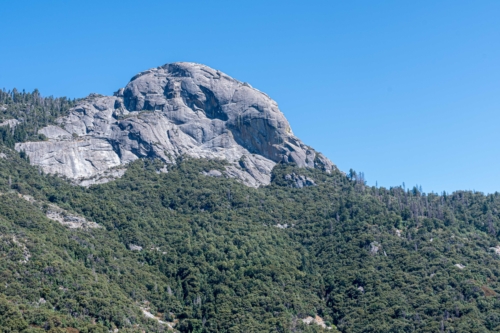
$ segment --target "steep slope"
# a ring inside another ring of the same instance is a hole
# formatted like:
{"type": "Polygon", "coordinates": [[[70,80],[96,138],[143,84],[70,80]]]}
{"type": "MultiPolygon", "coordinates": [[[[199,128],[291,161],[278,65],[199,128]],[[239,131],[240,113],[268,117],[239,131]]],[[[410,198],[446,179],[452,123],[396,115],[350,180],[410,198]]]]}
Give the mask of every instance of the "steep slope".
{"type": "MultiPolygon", "coordinates": [[[[203,176],[200,170],[223,169],[225,165],[205,160],[185,161],[176,166],[167,174],[156,172],[161,163],[138,160],[132,163],[122,179],[87,189],[70,185],[60,178],[42,175],[12,151],[0,148],[3,156],[0,160],[0,244],[0,310],[4,304],[10,313],[0,314],[0,327],[6,331],[39,332],[75,328],[83,332],[106,332],[117,329],[121,332],[165,332],[170,325],[183,332],[222,332],[262,332],[293,327],[302,332],[318,332],[319,326],[308,327],[300,321],[320,307],[321,301],[316,292],[317,278],[303,272],[301,260],[306,253],[295,251],[300,245],[281,230],[241,215],[232,213],[227,201],[227,186],[234,190],[233,196],[238,196],[247,191],[253,206],[259,195],[252,189],[229,179],[220,179],[203,176]],[[52,205],[57,205],[69,211],[76,211],[102,227],[77,229],[45,218],[52,205]],[[22,198],[29,193],[36,199],[37,205],[22,198]],[[152,314],[158,319],[149,319],[144,313],[152,314]]],[[[251,216],[260,210],[251,208],[251,216]]]]}
{"type": "Polygon", "coordinates": [[[203,65],[192,63],[173,63],[149,70],[134,76],[124,89],[120,89],[114,96],[91,95],[72,108],[67,116],[57,119],[58,126],[53,125],[40,129],[39,133],[47,137],[49,141],[17,143],[16,150],[26,152],[32,164],[40,166],[45,172],[59,174],[75,180],[83,185],[108,181],[110,177],[123,175],[123,170],[111,170],[124,165],[141,157],[158,158],[169,164],[175,163],[177,158],[184,155],[198,158],[221,159],[229,161],[224,174],[238,179],[248,185],[256,187],[270,182],[271,170],[277,162],[294,163],[301,167],[319,168],[329,172],[335,167],[329,160],[306,145],[293,135],[289,123],[279,109],[277,103],[263,93],[218,71],[203,65]]]}
{"type": "Polygon", "coordinates": [[[162,163],[144,158],[131,163],[123,178],[87,188],[74,186],[57,177],[42,175],[13,151],[3,150],[4,158],[0,158],[0,191],[8,197],[0,199],[0,264],[2,277],[0,305],[10,309],[3,322],[38,325],[40,329],[23,332],[42,332],[56,327],[73,327],[85,332],[104,332],[118,328],[120,332],[161,332],[166,326],[141,314],[141,306],[166,323],[178,318],[175,328],[182,332],[330,332],[317,325],[303,325],[302,320],[319,315],[328,325],[333,324],[342,332],[497,332],[500,328],[500,253],[499,230],[500,195],[463,192],[441,195],[422,193],[415,188],[411,190],[368,187],[363,182],[334,170],[329,174],[318,170],[279,164],[274,168],[270,185],[254,189],[230,179],[207,177],[201,173],[211,170],[224,170],[224,163],[202,159],[189,159],[172,166],[169,173],[157,173],[162,163]],[[44,211],[53,204],[99,224],[103,228],[71,229],[45,218],[44,211]],[[316,186],[298,188],[295,181],[301,177],[315,180],[316,186]],[[33,196],[39,203],[47,202],[36,208],[17,194],[33,196]]]}
{"type": "MultiPolygon", "coordinates": [[[[89,187],[73,186],[68,180],[41,172],[40,167],[29,164],[30,156],[24,151],[13,150],[15,144],[52,145],[64,149],[80,142],[90,142],[89,159],[109,152],[92,151],[92,139],[107,145],[114,141],[101,134],[83,135],[68,131],[74,126],[100,124],[94,117],[81,116],[74,106],[110,98],[126,103],[125,89],[114,97],[93,96],[83,101],[70,101],[64,98],[42,98],[38,93],[0,92],[0,199],[0,331],[29,333],[40,332],[164,332],[175,324],[175,330],[188,333],[245,332],[345,332],[500,332],[500,195],[463,191],[447,194],[423,193],[418,189],[370,187],[353,171],[346,175],[333,167],[329,173],[299,163],[276,163],[271,172],[269,185],[254,188],[243,185],[239,179],[220,177],[236,166],[232,159],[188,158],[183,155],[155,157],[155,153],[131,151],[137,157],[123,169],[106,169],[108,173],[124,173],[120,179],[89,187]],[[172,159],[165,174],[165,157],[172,159]]],[[[139,106],[145,109],[147,93],[139,93],[134,105],[112,107],[128,114],[114,117],[109,129],[130,117],[136,122],[164,111],[132,111],[139,106]]],[[[126,129],[127,140],[139,140],[126,129]]],[[[223,126],[231,128],[229,115],[223,126]]],[[[83,148],[77,148],[75,154],[83,154],[83,148]]],[[[138,147],[150,147],[142,141],[138,147]]]]}

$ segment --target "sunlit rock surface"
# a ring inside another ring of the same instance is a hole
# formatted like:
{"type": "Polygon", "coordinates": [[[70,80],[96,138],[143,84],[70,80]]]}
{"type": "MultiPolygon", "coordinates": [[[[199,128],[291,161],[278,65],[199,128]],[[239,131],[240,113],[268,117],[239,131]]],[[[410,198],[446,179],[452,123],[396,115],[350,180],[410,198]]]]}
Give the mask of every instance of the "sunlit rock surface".
{"type": "Polygon", "coordinates": [[[68,116],[58,119],[59,126],[48,126],[38,131],[47,137],[48,141],[16,144],[16,149],[26,151],[32,164],[40,166],[45,172],[65,176],[84,186],[113,179],[106,176],[111,168],[122,166],[138,158],[161,158],[167,165],[175,162],[179,156],[185,155],[197,158],[222,159],[228,161],[225,176],[236,178],[248,185],[256,187],[270,182],[271,170],[278,162],[295,163],[301,167],[319,168],[328,171],[335,167],[327,158],[304,144],[293,134],[289,124],[275,101],[265,94],[247,84],[236,80],[221,72],[200,64],[190,63],[173,63],[145,71],[133,77],[126,87],[118,90],[113,96],[91,95],[72,108],[68,116]]]}

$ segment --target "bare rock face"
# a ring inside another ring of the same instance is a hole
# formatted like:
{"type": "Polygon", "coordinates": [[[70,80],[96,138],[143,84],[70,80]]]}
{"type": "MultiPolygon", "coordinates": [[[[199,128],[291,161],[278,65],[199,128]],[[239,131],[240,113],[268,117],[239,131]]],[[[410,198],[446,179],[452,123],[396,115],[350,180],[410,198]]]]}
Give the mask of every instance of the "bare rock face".
{"type": "MultiPolygon", "coordinates": [[[[13,130],[19,123],[19,121],[15,119],[9,119],[2,122],[0,122],[0,127],[6,126],[10,126],[13,130]]],[[[0,107],[0,111],[1,110],[3,111],[2,107],[0,107]]]]}
{"type": "Polygon", "coordinates": [[[292,174],[286,174],[284,177],[289,183],[291,187],[300,188],[302,188],[308,186],[316,186],[316,184],[314,180],[306,176],[294,173],[290,173],[292,174]]]}
{"type": "Polygon", "coordinates": [[[58,120],[59,126],[48,126],[39,131],[47,137],[49,141],[20,143],[15,147],[18,151],[23,150],[27,153],[32,164],[39,165],[46,173],[56,173],[72,179],[82,184],[89,185],[113,168],[126,164],[138,158],[160,158],[168,164],[175,163],[177,157],[185,155],[197,158],[223,159],[229,162],[225,175],[237,178],[247,185],[256,187],[270,182],[271,169],[279,162],[295,163],[300,167],[320,168],[328,172],[335,167],[327,158],[304,144],[294,136],[288,122],[279,109],[277,103],[265,94],[221,72],[200,64],[190,63],[173,63],[145,71],[133,77],[126,87],[119,90],[112,97],[93,94],[71,109],[69,115],[58,120]]]}

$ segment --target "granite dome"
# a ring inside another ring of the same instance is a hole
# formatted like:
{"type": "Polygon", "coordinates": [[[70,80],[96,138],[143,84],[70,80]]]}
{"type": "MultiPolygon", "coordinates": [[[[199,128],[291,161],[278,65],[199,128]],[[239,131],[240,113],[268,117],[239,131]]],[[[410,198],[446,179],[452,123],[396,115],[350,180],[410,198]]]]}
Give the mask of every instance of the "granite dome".
{"type": "Polygon", "coordinates": [[[40,166],[45,172],[63,175],[83,185],[107,181],[123,173],[121,167],[138,158],[159,158],[167,164],[174,163],[179,156],[185,155],[197,158],[223,159],[229,162],[225,172],[227,176],[237,178],[247,185],[256,187],[270,182],[271,171],[276,163],[294,163],[301,167],[321,168],[328,171],[335,167],[327,158],[301,142],[293,133],[288,122],[274,100],[264,93],[219,71],[201,64],[181,62],[169,64],[142,72],[133,77],[125,87],[120,89],[112,96],[90,95],[71,109],[69,115],[58,119],[58,126],[48,126],[38,131],[47,137],[49,141],[20,143],[16,145],[16,150],[24,150],[28,155],[32,164],[40,166]]]}

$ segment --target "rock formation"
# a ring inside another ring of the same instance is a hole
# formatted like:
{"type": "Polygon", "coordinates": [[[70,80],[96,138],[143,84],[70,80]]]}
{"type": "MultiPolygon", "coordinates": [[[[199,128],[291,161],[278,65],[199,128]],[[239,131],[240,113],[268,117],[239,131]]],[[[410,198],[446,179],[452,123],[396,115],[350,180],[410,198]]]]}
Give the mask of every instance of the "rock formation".
{"type": "Polygon", "coordinates": [[[18,151],[24,150],[28,155],[32,164],[40,166],[46,173],[57,173],[85,185],[106,181],[122,174],[121,167],[138,158],[160,158],[167,164],[174,163],[179,156],[185,155],[197,158],[224,159],[229,162],[225,174],[238,179],[251,187],[269,183],[272,168],[278,162],[295,163],[301,167],[320,168],[328,172],[335,167],[327,158],[301,142],[293,133],[288,122],[279,109],[277,103],[264,93],[219,71],[200,64],[182,62],[169,64],[142,72],[132,78],[125,88],[119,89],[112,97],[92,94],[71,109],[69,115],[58,119],[58,126],[47,126],[39,131],[47,137],[49,141],[20,143],[15,146],[18,151]]]}
{"type": "MultiPolygon", "coordinates": [[[[2,122],[0,122],[0,127],[7,126],[11,127],[13,130],[19,123],[19,121],[15,119],[9,119],[2,122]]],[[[0,109],[1,111],[1,107],[0,109]]]]}

